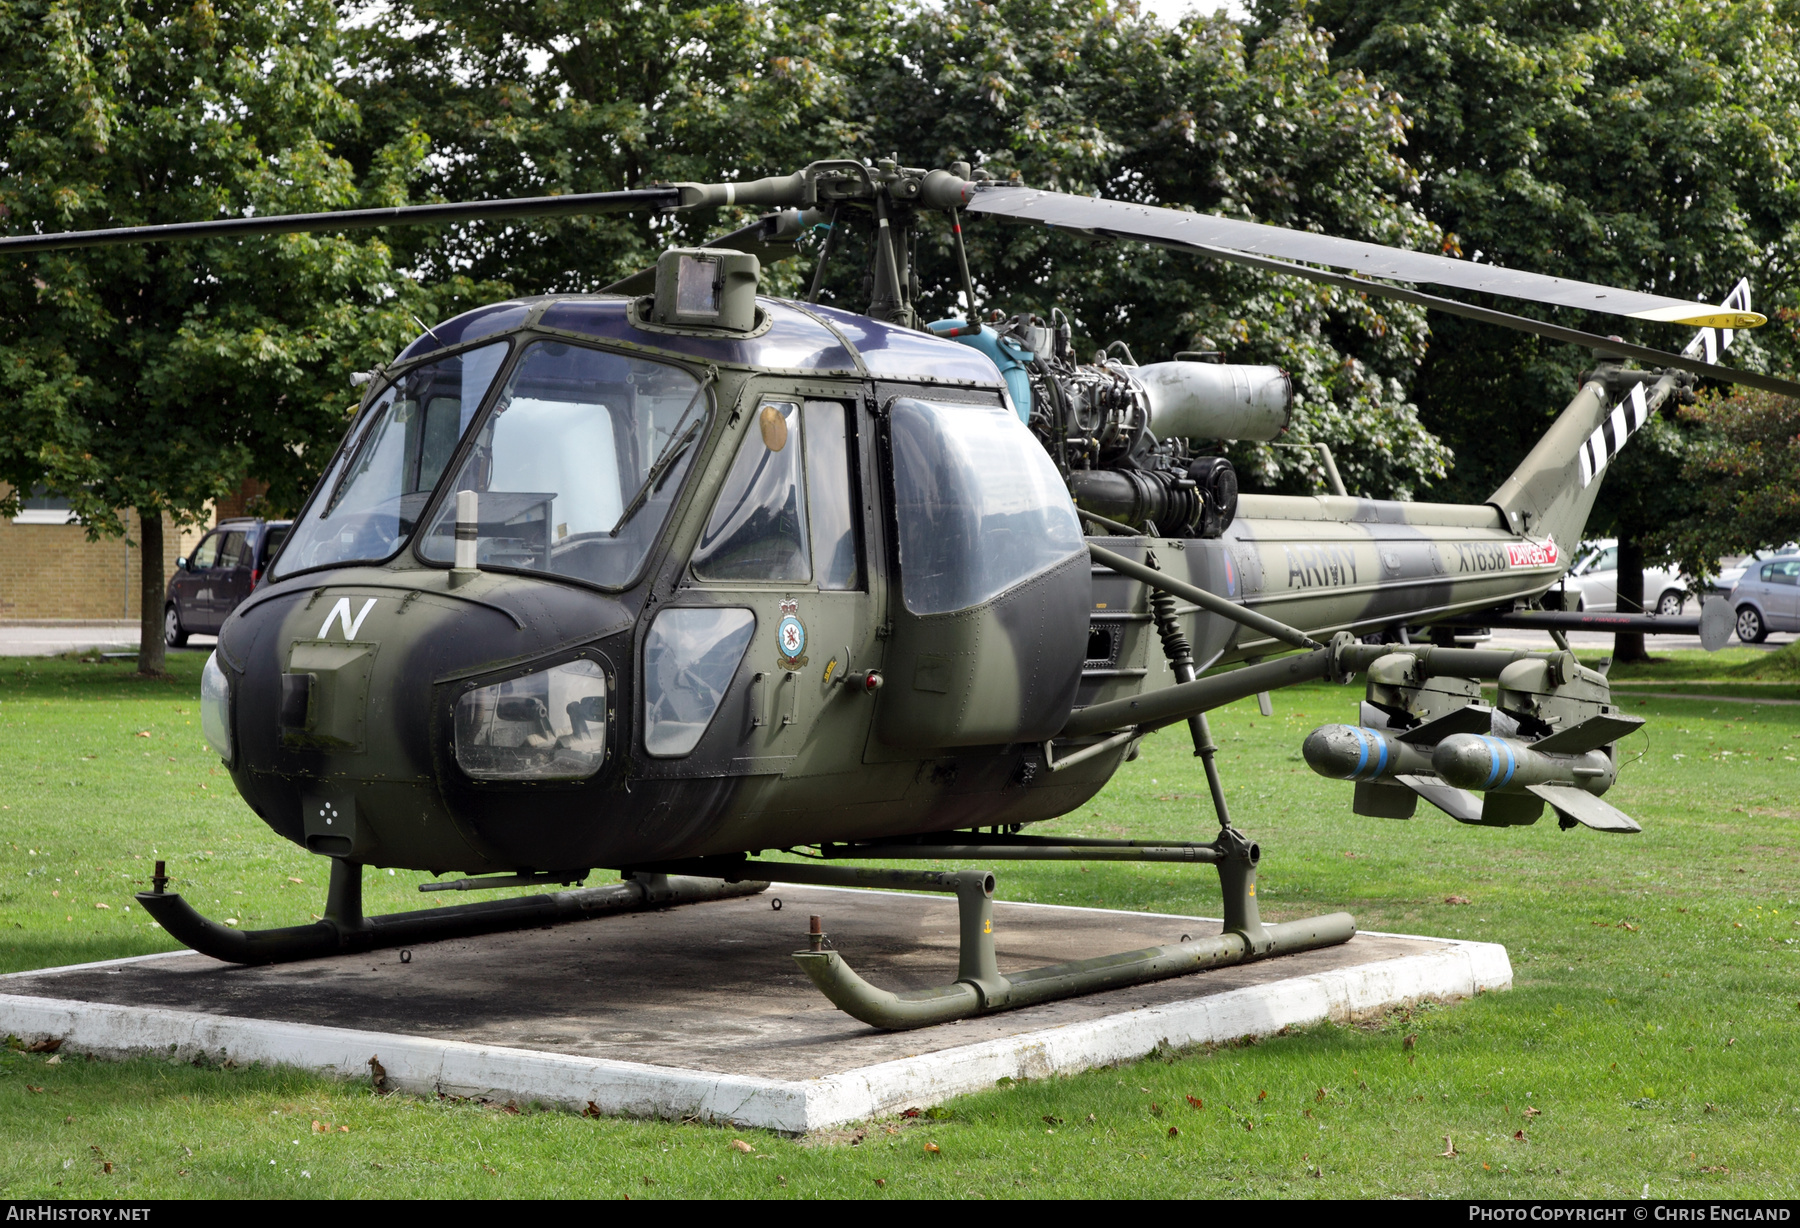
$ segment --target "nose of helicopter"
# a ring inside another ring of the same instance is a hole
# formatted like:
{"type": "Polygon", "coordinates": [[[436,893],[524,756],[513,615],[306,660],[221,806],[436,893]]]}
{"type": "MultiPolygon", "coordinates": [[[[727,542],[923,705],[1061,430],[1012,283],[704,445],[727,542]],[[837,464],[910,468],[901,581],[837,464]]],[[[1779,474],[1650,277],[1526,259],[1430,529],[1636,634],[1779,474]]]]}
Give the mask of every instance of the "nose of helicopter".
{"type": "Polygon", "coordinates": [[[248,804],[279,834],[317,853],[428,869],[477,865],[500,855],[474,836],[458,814],[461,800],[477,782],[504,789],[508,781],[596,771],[605,758],[606,710],[629,648],[631,616],[619,598],[551,582],[485,573],[453,590],[444,571],[357,569],[275,586],[240,608],[221,630],[218,658],[228,685],[231,775],[248,804]],[[508,732],[498,740],[524,767],[463,770],[457,732],[462,696],[497,697],[479,712],[508,732]],[[580,722],[580,737],[560,736],[555,722],[580,722]],[[556,679],[540,698],[531,688],[547,675],[556,679]]]}

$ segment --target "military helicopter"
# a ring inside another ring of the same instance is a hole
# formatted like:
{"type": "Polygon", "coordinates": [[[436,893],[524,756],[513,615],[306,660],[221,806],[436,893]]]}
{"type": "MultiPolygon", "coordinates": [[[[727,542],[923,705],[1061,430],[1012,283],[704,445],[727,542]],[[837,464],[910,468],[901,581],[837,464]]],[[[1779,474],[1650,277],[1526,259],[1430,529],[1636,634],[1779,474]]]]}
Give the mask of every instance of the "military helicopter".
{"type": "MultiPolygon", "coordinates": [[[[603,293],[517,297],[436,324],[364,381],[359,411],[260,588],[225,622],[203,678],[203,729],[250,808],[277,834],[333,862],[323,921],[244,933],[203,918],[157,872],[141,903],[181,943],[238,964],[293,960],[753,891],[772,881],[939,890],[958,896],[963,946],[954,982],[899,994],[863,982],[814,919],[799,963],[837,1005],[876,1027],[907,1028],[1349,939],[1347,914],[1265,925],[1254,896],[1260,847],[1231,822],[1205,712],[1303,680],[1367,678],[1359,724],[1317,729],[1303,747],[1314,769],[1353,782],[1357,813],[1408,819],[1421,798],[1463,824],[1528,826],[1549,806],[1563,826],[1634,832],[1637,824],[1601,798],[1618,771],[1614,743],[1642,723],[1612,705],[1605,677],[1571,655],[1454,647],[1458,623],[1586,626],[1558,588],[1611,459],[1648,416],[1707,376],[1795,395],[1800,385],[1717,365],[1733,331],[1763,324],[1742,285],[1723,305],[1695,303],[1184,211],[1027,189],[962,164],[924,171],[888,161],[823,160],[785,177],[593,194],[4,237],[9,252],[494,218],[750,207],[768,214],[699,248],[678,248],[603,293]],[[1188,354],[1140,366],[1106,350],[1084,361],[1061,314],[979,317],[960,226],[971,217],[1059,227],[1093,239],[1144,242],[1408,302],[1591,347],[1597,362],[1538,445],[1485,504],[1457,505],[1240,493],[1223,442],[1279,439],[1293,407],[1285,373],[1188,354]],[[994,962],[992,870],[883,870],[859,860],[976,864],[1048,858],[1206,863],[1220,873],[1226,918],[1221,935],[1006,976],[994,962]],[[1219,832],[1206,844],[1039,837],[1024,830],[1087,803],[1155,729],[1186,722],[1207,776],[1219,832]],[[1425,293],[1424,284],[1703,328],[1685,352],[1663,352],[1425,293]],[[463,876],[421,890],[572,886],[605,867],[618,884],[365,918],[360,877],[366,865],[463,876]],[[925,211],[948,214],[969,311],[963,319],[921,321],[912,237],[925,211]],[[818,304],[820,277],[842,233],[868,231],[870,304],[860,314],[818,304]],[[816,226],[829,226],[807,299],[759,295],[761,271],[816,226]],[[1409,643],[1406,626],[1436,626],[1431,645],[1409,643]]],[[[1721,602],[1707,605],[1698,630],[1715,647],[1730,630],[1721,602]]]]}

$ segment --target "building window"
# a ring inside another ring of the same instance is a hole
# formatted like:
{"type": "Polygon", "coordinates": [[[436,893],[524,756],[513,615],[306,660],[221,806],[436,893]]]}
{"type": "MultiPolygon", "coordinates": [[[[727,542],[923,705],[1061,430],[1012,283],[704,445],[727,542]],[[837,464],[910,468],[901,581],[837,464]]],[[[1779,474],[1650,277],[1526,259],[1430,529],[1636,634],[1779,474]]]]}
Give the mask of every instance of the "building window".
{"type": "Polygon", "coordinates": [[[71,509],[69,497],[49,495],[44,486],[40,484],[33,487],[30,493],[21,499],[21,511],[12,519],[15,524],[63,525],[77,523],[77,518],[71,509]]]}

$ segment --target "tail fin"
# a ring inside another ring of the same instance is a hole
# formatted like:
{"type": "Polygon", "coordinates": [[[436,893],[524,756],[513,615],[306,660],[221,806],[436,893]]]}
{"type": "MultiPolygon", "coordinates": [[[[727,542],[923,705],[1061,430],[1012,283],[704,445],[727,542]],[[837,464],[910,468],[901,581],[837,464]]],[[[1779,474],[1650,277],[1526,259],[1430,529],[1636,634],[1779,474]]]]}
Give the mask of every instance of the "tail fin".
{"type": "MultiPolygon", "coordinates": [[[[1605,379],[1590,378],[1520,465],[1487,501],[1500,510],[1512,530],[1536,539],[1553,538],[1566,553],[1579,542],[1598,494],[1599,482],[1608,463],[1674,389],[1673,379],[1630,383],[1619,402],[1612,406],[1605,379]]],[[[1733,330],[1705,328],[1684,347],[1684,354],[1711,362],[1735,340],[1733,330]]],[[[1749,311],[1750,289],[1747,279],[1738,281],[1725,302],[1749,311]]],[[[1596,375],[1606,370],[1604,358],[1596,375]]]]}
{"type": "MultiPolygon", "coordinates": [[[[1602,381],[1588,380],[1506,482],[1487,500],[1500,510],[1511,530],[1536,539],[1552,538],[1566,555],[1579,542],[1599,492],[1598,476],[1589,465],[1589,448],[1595,432],[1604,432],[1611,417],[1602,381]]],[[[1624,442],[1624,431],[1607,454],[1608,460],[1624,442]]]]}

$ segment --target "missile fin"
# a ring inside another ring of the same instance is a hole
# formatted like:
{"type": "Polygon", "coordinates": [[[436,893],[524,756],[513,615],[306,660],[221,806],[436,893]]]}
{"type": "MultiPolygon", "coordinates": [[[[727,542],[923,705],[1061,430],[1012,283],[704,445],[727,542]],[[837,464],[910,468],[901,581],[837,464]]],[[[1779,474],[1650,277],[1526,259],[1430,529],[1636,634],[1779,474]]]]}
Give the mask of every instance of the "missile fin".
{"type": "Polygon", "coordinates": [[[1556,732],[1531,744],[1530,749],[1539,752],[1566,755],[1577,755],[1598,749],[1634,732],[1646,723],[1644,718],[1625,714],[1603,714],[1591,717],[1573,726],[1556,732]]]}
{"type": "Polygon", "coordinates": [[[1579,789],[1567,785],[1529,785],[1527,791],[1554,807],[1565,829],[1577,822],[1596,830],[1628,833],[1641,831],[1641,827],[1635,820],[1602,799],[1579,789]]]}
{"type": "Polygon", "coordinates": [[[1412,791],[1399,785],[1369,782],[1356,782],[1352,812],[1363,816],[1409,819],[1415,814],[1417,799],[1412,791]]]}
{"type": "Polygon", "coordinates": [[[1476,823],[1480,821],[1482,806],[1480,799],[1470,792],[1446,784],[1437,778],[1417,775],[1399,775],[1395,779],[1421,797],[1453,818],[1466,823],[1476,823]]]}
{"type": "Polygon", "coordinates": [[[1471,704],[1440,716],[1398,735],[1398,740],[1415,745],[1433,745],[1447,737],[1461,733],[1487,734],[1491,729],[1493,710],[1483,705],[1471,704]]]}
{"type": "Polygon", "coordinates": [[[1518,826],[1534,824],[1542,816],[1544,801],[1535,795],[1508,792],[1490,791],[1484,794],[1480,822],[1484,826],[1518,826]]]}

